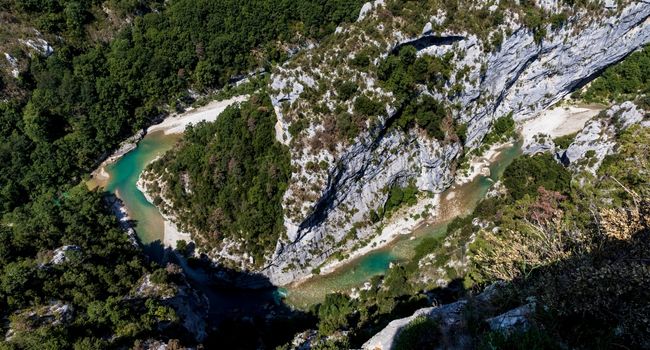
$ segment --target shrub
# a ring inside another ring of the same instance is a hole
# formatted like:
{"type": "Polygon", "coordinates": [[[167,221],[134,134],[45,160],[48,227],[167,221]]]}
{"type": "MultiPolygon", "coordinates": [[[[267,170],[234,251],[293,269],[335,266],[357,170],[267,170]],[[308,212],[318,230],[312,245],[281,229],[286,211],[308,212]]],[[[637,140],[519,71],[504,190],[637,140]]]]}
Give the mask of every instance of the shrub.
{"type": "Polygon", "coordinates": [[[357,98],[354,103],[354,112],[368,117],[384,115],[386,111],[384,105],[380,102],[371,99],[364,95],[357,98]]]}
{"type": "Polygon", "coordinates": [[[563,149],[567,149],[575,139],[577,135],[577,133],[573,133],[573,134],[562,136],[554,139],[553,141],[558,148],[563,149]]]}
{"type": "Polygon", "coordinates": [[[343,329],[349,326],[350,318],[354,311],[351,299],[346,295],[339,293],[332,294],[328,294],[322,304],[318,305],[318,315],[319,319],[318,328],[321,333],[327,335],[332,333],[340,329],[343,329]]]}
{"type": "Polygon", "coordinates": [[[481,335],[477,342],[477,349],[484,350],[509,349],[516,350],[553,350],[561,347],[549,334],[537,328],[532,328],[526,331],[518,331],[510,334],[506,334],[496,331],[486,333],[481,335]]]}
{"type": "Polygon", "coordinates": [[[337,94],[340,100],[345,101],[349,100],[357,91],[358,90],[358,86],[355,82],[351,81],[345,81],[347,82],[340,83],[337,88],[337,94]]]}
{"type": "Polygon", "coordinates": [[[561,165],[556,162],[552,155],[548,154],[539,154],[534,156],[525,156],[515,159],[512,164],[508,166],[504,172],[504,177],[503,182],[513,199],[521,199],[526,195],[535,196],[539,187],[543,187],[548,190],[566,193],[570,187],[571,174],[561,165]]]}
{"type": "Polygon", "coordinates": [[[393,350],[427,350],[437,348],[441,334],[438,323],[435,321],[425,316],[419,316],[406,326],[399,334],[395,340],[393,346],[393,350]]]}

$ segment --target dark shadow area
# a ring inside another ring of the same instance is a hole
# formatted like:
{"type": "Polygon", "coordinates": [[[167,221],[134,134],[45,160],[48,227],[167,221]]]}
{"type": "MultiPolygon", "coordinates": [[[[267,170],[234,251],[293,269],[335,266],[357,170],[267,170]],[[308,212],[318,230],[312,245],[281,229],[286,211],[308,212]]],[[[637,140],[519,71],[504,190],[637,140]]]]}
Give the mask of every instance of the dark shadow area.
{"type": "Polygon", "coordinates": [[[262,344],[271,349],[291,341],[294,334],[315,326],[316,322],[315,318],[309,314],[293,309],[284,302],[283,291],[272,284],[267,277],[256,273],[247,273],[216,265],[203,254],[199,259],[190,255],[195,248],[191,243],[182,251],[164,247],[160,240],[144,245],[144,250],[151,259],[161,266],[176,265],[181,268],[187,284],[209,303],[208,310],[205,310],[205,319],[207,323],[207,337],[202,343],[208,349],[257,349],[262,344]]]}
{"type": "Polygon", "coordinates": [[[366,322],[358,324],[358,331],[351,335],[350,340],[352,345],[359,347],[387,326],[390,322],[394,320],[411,316],[417,310],[423,308],[452,303],[464,297],[468,296],[469,291],[465,289],[462,278],[452,280],[446,287],[441,287],[426,291],[422,291],[417,295],[404,295],[394,298],[390,301],[394,305],[389,312],[381,312],[381,299],[377,298],[378,305],[374,305],[369,312],[379,312],[373,317],[366,322]]]}
{"type": "MultiPolygon", "coordinates": [[[[548,266],[541,267],[525,278],[518,279],[511,283],[511,289],[521,302],[531,294],[544,303],[544,310],[538,310],[537,321],[553,338],[562,339],[571,348],[650,348],[650,330],[647,317],[650,313],[650,231],[650,227],[646,225],[628,239],[619,239],[605,237],[592,252],[576,255],[548,266]]],[[[643,215],[650,216],[650,211],[647,207],[643,215]]]]}
{"type": "Polygon", "coordinates": [[[462,36],[443,36],[427,35],[422,37],[415,40],[409,41],[396,46],[391,52],[391,54],[398,54],[402,47],[409,46],[414,46],[418,52],[429,47],[434,46],[442,46],[451,45],[455,43],[466,39],[462,36]]]}

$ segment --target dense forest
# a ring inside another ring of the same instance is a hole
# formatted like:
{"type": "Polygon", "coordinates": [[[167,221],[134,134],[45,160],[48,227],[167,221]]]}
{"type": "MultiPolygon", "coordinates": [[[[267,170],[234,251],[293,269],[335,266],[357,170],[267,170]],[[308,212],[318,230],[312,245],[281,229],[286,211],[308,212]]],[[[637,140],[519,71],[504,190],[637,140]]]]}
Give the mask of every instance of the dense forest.
{"type": "MultiPolygon", "coordinates": [[[[104,348],[110,344],[107,337],[114,336],[113,345],[129,345],[136,339],[155,334],[160,324],[179,321],[174,310],[161,304],[157,298],[141,297],[132,294],[141,277],[152,269],[141,255],[139,248],[134,246],[119,226],[113,214],[106,210],[102,194],[88,192],[82,184],[59,196],[50,193],[4,216],[0,231],[0,309],[14,333],[7,333],[12,342],[0,344],[0,348],[15,349],[25,348],[60,349],[75,347],[81,349],[104,348]]],[[[3,334],[8,331],[3,327],[3,334]]]]}
{"type": "MultiPolygon", "coordinates": [[[[66,41],[59,43],[50,57],[35,57],[31,62],[29,69],[21,74],[20,81],[30,95],[26,98],[0,103],[0,111],[2,120],[0,160],[7,165],[0,175],[2,186],[0,201],[7,211],[53,188],[76,182],[95,165],[100,157],[133,132],[151,123],[168,109],[179,108],[190,100],[189,87],[199,91],[221,87],[234,76],[286,59],[287,54],[284,43],[299,45],[305,40],[319,38],[333,31],[337,23],[353,18],[358,12],[359,1],[258,1],[248,4],[237,1],[205,1],[201,2],[177,0],[168,3],[162,10],[135,17],[132,25],[125,28],[110,42],[87,47],[66,41]],[[11,149],[6,145],[21,145],[11,149]]],[[[5,7],[42,19],[53,17],[72,6],[66,2],[20,2],[5,7]]],[[[90,21],[87,9],[98,4],[91,2],[72,2],[84,15],[84,21],[90,21]]]]}
{"type": "MultiPolygon", "coordinates": [[[[207,94],[223,86],[238,76],[285,60],[297,49],[334,31],[338,24],[356,18],[362,2],[341,0],[195,1],[4,0],[0,2],[0,17],[3,21],[0,48],[22,62],[16,78],[2,74],[0,81],[0,201],[0,303],[1,333],[14,332],[10,342],[0,344],[1,348],[95,349],[133,345],[135,340],[160,336],[160,329],[167,329],[165,338],[177,336],[178,318],[174,311],[154,298],[132,294],[144,275],[156,272],[159,277],[166,272],[147,262],[140,248],[134,247],[103,200],[103,194],[89,191],[81,183],[92,168],[124,139],[168,113],[180,110],[192,102],[196,93],[207,94]],[[53,51],[41,52],[21,47],[20,35],[37,35],[48,40],[53,51]]],[[[269,113],[259,112],[260,128],[268,126],[269,113]]],[[[259,145],[268,141],[269,135],[260,134],[259,145]]],[[[264,196],[268,188],[258,188],[258,195],[264,196]]],[[[286,169],[278,169],[280,176],[286,176],[286,169]]],[[[265,180],[255,178],[259,187],[265,180]]],[[[271,218],[270,227],[278,226],[271,218]]]]}
{"type": "Polygon", "coordinates": [[[173,209],[163,207],[176,217],[179,224],[193,234],[193,238],[201,243],[201,249],[209,250],[219,246],[227,239],[235,242],[242,240],[246,243],[239,254],[249,253],[254,259],[254,264],[258,266],[266,261],[265,257],[272,253],[278,239],[284,232],[281,198],[285,192],[290,173],[289,150],[275,139],[274,126],[276,119],[269,97],[256,95],[248,102],[226,109],[214,123],[201,123],[188,129],[180,145],[149,166],[147,171],[151,172],[146,178],[155,182],[149,188],[174,204],[173,209]]]}

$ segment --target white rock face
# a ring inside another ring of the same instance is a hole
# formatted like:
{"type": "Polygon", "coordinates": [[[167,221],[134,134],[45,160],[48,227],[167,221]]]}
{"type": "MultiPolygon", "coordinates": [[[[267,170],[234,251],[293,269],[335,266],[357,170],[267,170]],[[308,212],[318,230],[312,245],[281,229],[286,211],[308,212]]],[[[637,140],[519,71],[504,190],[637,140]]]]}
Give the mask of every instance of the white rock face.
{"type": "Polygon", "coordinates": [[[612,107],[605,112],[605,117],[598,118],[590,121],[580,133],[576,137],[566,151],[558,155],[562,162],[574,170],[586,170],[594,174],[596,173],[606,156],[614,153],[616,143],[614,139],[616,133],[629,127],[632,125],[640,123],[646,118],[646,113],[642,110],[638,109],[634,103],[628,101],[612,107]]]}
{"type": "Polygon", "coordinates": [[[18,62],[16,58],[7,53],[4,53],[6,59],[10,67],[11,73],[11,74],[14,78],[18,78],[20,72],[18,68],[18,62]]]}
{"type": "Polygon", "coordinates": [[[439,307],[432,307],[417,310],[413,315],[408,317],[391,321],[385,328],[363,344],[362,349],[367,350],[389,350],[393,348],[393,344],[402,330],[410,323],[419,317],[425,317],[443,322],[447,325],[452,326],[463,321],[464,314],[467,304],[467,300],[462,300],[451,304],[447,304],[439,307]]]}
{"type": "MultiPolygon", "coordinates": [[[[419,55],[442,55],[451,50],[464,53],[455,61],[456,69],[465,69],[467,73],[461,82],[463,91],[451,97],[429,92],[433,97],[462,106],[454,117],[468,125],[466,147],[476,148],[489,130],[493,120],[509,113],[518,121],[530,118],[559,100],[600,71],[650,41],[650,4],[643,2],[636,2],[619,11],[603,13],[603,17],[591,21],[586,18],[571,18],[565,28],[553,32],[549,26],[547,38],[536,43],[533,33],[513,22],[506,24],[513,34],[504,39],[500,48],[489,54],[485,53],[484,44],[474,35],[435,37],[434,44],[429,43],[432,34],[406,39],[402,33],[394,33],[393,45],[388,51],[404,43],[421,43],[419,55]]],[[[387,198],[386,188],[414,181],[420,190],[438,193],[447,188],[454,180],[453,166],[462,149],[460,143],[441,144],[436,140],[411,132],[406,134],[384,124],[357,137],[351,145],[333,152],[322,150],[316,155],[309,155],[306,149],[292,149],[292,166],[302,170],[293,173],[291,181],[301,186],[290,186],[284,197],[285,223],[288,239],[281,239],[263,272],[275,284],[283,285],[305,276],[334,252],[347,249],[339,244],[355,223],[367,222],[370,212],[383,206],[387,198]],[[305,169],[308,161],[325,162],[328,166],[326,171],[305,169]],[[299,201],[300,214],[288,214],[287,207],[290,200],[299,201]],[[312,193],[318,198],[303,198],[294,190],[320,188],[312,193]]],[[[293,70],[282,68],[272,76],[272,88],[279,92],[271,96],[278,119],[275,138],[287,145],[292,145],[288,127],[291,123],[282,112],[291,104],[305,105],[300,96],[306,87],[318,87],[318,79],[335,81],[339,76],[326,76],[318,67],[307,73],[301,67],[293,70]]],[[[375,227],[371,225],[356,230],[357,240],[375,235],[375,227]]],[[[373,84],[366,89],[373,94],[391,97],[373,84]]],[[[312,137],[322,127],[312,123],[305,132],[312,137]]],[[[387,105],[388,115],[395,114],[395,106],[387,105]]],[[[453,73],[449,85],[456,83],[453,73]]]]}
{"type": "Polygon", "coordinates": [[[504,68],[507,75],[494,70],[492,75],[489,67],[486,80],[492,78],[494,91],[501,94],[497,95],[495,114],[514,112],[515,119],[520,120],[527,119],[544,108],[555,103],[581,83],[609,65],[619,61],[637,48],[650,41],[650,4],[642,2],[638,2],[623,9],[620,15],[593,22],[576,36],[574,32],[575,28],[567,27],[551,34],[539,45],[534,42],[532,34],[526,30],[522,30],[506,40],[504,44],[507,48],[490,59],[489,66],[504,68]]]}
{"type": "MultiPolygon", "coordinates": [[[[456,302],[440,306],[419,309],[412,316],[391,321],[387,326],[362,345],[363,350],[390,350],[403,329],[418,317],[426,317],[437,322],[441,337],[448,340],[447,347],[455,349],[467,349],[472,348],[471,335],[461,328],[466,320],[466,309],[469,301],[463,299],[456,302]]],[[[515,331],[526,330],[530,325],[530,321],[535,311],[535,303],[531,302],[495,316],[485,319],[485,321],[491,330],[508,334],[515,331]]],[[[479,307],[489,310],[494,299],[501,285],[495,284],[488,287],[473,299],[473,307],[479,307]]]]}
{"type": "Polygon", "coordinates": [[[491,330],[509,333],[515,330],[526,330],[529,326],[530,317],[535,313],[535,303],[530,303],[511,310],[503,314],[487,319],[486,321],[491,330]]]}
{"type": "Polygon", "coordinates": [[[361,22],[362,21],[371,13],[373,9],[377,7],[377,6],[384,5],[384,0],[376,0],[373,2],[368,2],[363,5],[360,11],[359,18],[358,16],[357,22],[361,22]]]}
{"type": "MultiPolygon", "coordinates": [[[[465,311],[469,302],[464,299],[456,302],[435,307],[431,307],[419,309],[411,316],[391,321],[387,326],[362,345],[362,349],[367,350],[392,350],[393,344],[400,333],[406,326],[418,317],[425,317],[437,321],[443,337],[454,341],[455,348],[462,349],[470,348],[471,343],[468,334],[460,334],[454,331],[461,324],[465,322],[465,311]]],[[[494,298],[500,285],[496,284],[486,288],[484,292],[478,295],[474,299],[474,304],[478,304],[482,305],[487,304],[494,298]]]]}
{"type": "Polygon", "coordinates": [[[57,265],[62,263],[66,261],[67,259],[66,254],[70,251],[81,251],[81,247],[74,245],[67,245],[62,247],[58,248],[54,251],[54,255],[50,261],[50,264],[57,265]]]}
{"type": "Polygon", "coordinates": [[[48,42],[40,38],[35,39],[26,39],[28,40],[19,39],[19,43],[20,42],[27,47],[37,52],[42,55],[46,56],[50,56],[55,50],[50,46],[48,42]]]}

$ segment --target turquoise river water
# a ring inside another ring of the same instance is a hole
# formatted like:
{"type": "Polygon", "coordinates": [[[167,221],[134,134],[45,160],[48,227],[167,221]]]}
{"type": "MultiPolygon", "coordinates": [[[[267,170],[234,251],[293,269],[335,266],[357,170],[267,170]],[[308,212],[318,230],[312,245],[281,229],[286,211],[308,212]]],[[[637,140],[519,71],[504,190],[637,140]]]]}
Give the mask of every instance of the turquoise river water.
{"type": "MultiPolygon", "coordinates": [[[[445,219],[417,228],[412,234],[401,237],[384,247],[371,252],[344,265],[331,274],[314,277],[298,285],[275,291],[288,300],[291,305],[304,306],[321,301],[327,293],[335,291],[345,291],[362,285],[373,276],[383,274],[388,268],[391,262],[408,260],[413,257],[414,248],[423,238],[439,235],[444,235],[447,223],[453,218],[448,215],[439,215],[445,219]]],[[[173,147],[181,136],[177,135],[164,135],[161,131],[147,135],[140,143],[137,148],[115,162],[107,166],[105,170],[111,176],[106,182],[101,184],[107,191],[114,193],[123,200],[131,218],[136,222],[136,232],[144,245],[159,245],[163,238],[163,219],[156,207],[149,203],[135,185],[146,165],[173,147]]],[[[440,210],[444,211],[447,206],[455,206],[454,215],[465,215],[471,212],[479,201],[483,198],[492,185],[502,174],[504,170],[520,152],[520,144],[503,149],[490,167],[491,176],[480,176],[468,184],[451,188],[441,196],[440,210]],[[445,199],[452,190],[454,194],[453,199],[445,199]]],[[[229,297],[221,294],[210,297],[226,303],[230,303],[229,297]]],[[[268,300],[268,290],[258,296],[268,300]]],[[[256,298],[256,293],[247,293],[246,298],[256,298]]]]}

